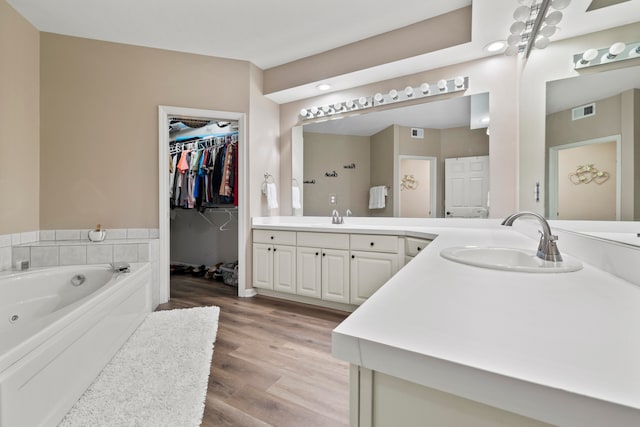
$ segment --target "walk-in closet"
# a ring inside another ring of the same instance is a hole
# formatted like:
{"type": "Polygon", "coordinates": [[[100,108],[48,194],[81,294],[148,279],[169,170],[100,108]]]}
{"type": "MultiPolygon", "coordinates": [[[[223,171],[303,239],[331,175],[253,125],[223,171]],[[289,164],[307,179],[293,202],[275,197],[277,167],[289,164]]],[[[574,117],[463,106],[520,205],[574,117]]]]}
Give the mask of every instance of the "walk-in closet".
{"type": "Polygon", "coordinates": [[[169,179],[169,192],[167,202],[170,206],[170,276],[194,276],[225,283],[230,286],[237,286],[238,270],[238,219],[239,187],[238,183],[239,153],[238,122],[211,118],[169,117],[169,151],[168,155],[169,179]]]}

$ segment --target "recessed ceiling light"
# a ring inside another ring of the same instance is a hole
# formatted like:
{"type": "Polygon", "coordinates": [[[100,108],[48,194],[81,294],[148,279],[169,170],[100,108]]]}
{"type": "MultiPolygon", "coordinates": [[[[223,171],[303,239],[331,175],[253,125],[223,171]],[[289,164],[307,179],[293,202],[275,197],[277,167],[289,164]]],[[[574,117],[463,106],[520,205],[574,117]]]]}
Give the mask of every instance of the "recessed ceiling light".
{"type": "Polygon", "coordinates": [[[489,52],[496,52],[501,50],[506,46],[506,42],[501,40],[502,41],[495,41],[485,46],[484,49],[485,50],[489,52]]]}
{"type": "Polygon", "coordinates": [[[318,90],[323,91],[325,91],[331,88],[331,86],[329,84],[323,83],[316,86],[318,90]]]}
{"type": "Polygon", "coordinates": [[[488,123],[490,122],[490,118],[489,117],[486,117],[482,118],[481,122],[484,123],[488,123]]]}

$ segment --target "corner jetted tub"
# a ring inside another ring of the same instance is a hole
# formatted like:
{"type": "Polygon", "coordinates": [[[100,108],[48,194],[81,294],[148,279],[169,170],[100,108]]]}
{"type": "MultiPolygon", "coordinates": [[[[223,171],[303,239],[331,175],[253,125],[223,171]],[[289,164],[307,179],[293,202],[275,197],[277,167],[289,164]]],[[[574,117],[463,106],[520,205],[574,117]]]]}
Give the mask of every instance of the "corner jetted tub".
{"type": "Polygon", "coordinates": [[[0,275],[0,427],[31,426],[56,426],[108,362],[151,310],[150,288],[151,284],[151,268],[149,264],[133,264],[130,273],[117,273],[108,265],[65,266],[0,275]]]}

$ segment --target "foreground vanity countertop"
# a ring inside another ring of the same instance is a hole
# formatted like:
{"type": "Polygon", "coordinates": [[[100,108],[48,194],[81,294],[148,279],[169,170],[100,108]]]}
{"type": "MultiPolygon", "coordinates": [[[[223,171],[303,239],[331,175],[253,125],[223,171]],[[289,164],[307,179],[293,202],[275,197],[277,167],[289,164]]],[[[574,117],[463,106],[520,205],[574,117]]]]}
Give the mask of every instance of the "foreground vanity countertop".
{"type": "MultiPolygon", "coordinates": [[[[436,239],[333,331],[333,355],[350,363],[556,425],[569,426],[640,425],[640,287],[585,263],[582,270],[570,273],[540,274],[501,271],[468,266],[443,259],[439,252],[446,247],[469,245],[511,247],[535,250],[537,242],[514,229],[500,226],[500,220],[413,220],[393,218],[345,218],[345,225],[332,225],[329,218],[276,217],[254,219],[254,228],[293,229],[312,231],[410,235],[436,239]]],[[[640,252],[631,256],[640,261],[640,252]]],[[[558,245],[562,253],[562,240],[558,245]]]]}

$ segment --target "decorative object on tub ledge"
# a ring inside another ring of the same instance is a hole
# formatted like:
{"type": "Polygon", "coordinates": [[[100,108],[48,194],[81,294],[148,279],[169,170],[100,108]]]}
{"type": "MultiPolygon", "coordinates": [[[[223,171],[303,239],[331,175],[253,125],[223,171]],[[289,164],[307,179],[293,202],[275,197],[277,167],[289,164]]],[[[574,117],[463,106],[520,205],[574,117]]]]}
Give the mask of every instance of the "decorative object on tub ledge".
{"type": "Polygon", "coordinates": [[[277,195],[277,191],[274,179],[272,175],[268,172],[264,174],[264,181],[262,185],[262,193],[266,196],[267,200],[267,207],[270,209],[278,209],[277,195]]]}
{"type": "Polygon", "coordinates": [[[97,224],[95,229],[88,232],[88,239],[93,242],[99,242],[104,241],[104,240],[106,236],[106,230],[102,229],[100,224],[97,224]]]}
{"type": "Polygon", "coordinates": [[[219,308],[214,306],[152,312],[112,359],[57,427],[134,425],[143,426],[195,426],[201,424],[203,415],[212,355],[218,326],[219,308]]]}
{"type": "Polygon", "coordinates": [[[325,176],[328,177],[338,177],[338,175],[336,171],[334,170],[330,172],[325,172],[325,176]]]}
{"type": "Polygon", "coordinates": [[[607,181],[610,177],[610,174],[608,172],[599,170],[592,164],[587,164],[585,165],[579,165],[576,169],[576,171],[568,175],[569,180],[575,185],[583,184],[587,184],[591,182],[595,182],[596,184],[600,185],[607,181]]]}
{"type": "Polygon", "coordinates": [[[388,93],[377,93],[373,95],[363,96],[352,99],[339,101],[329,105],[312,106],[300,110],[300,116],[302,120],[322,119],[330,116],[342,114],[342,115],[384,105],[435,96],[467,90],[469,86],[469,77],[459,76],[448,80],[442,79],[435,83],[424,83],[415,87],[409,86],[399,91],[395,89],[391,89],[388,93]]]}
{"type": "Polygon", "coordinates": [[[419,183],[415,178],[414,175],[405,174],[401,180],[401,190],[414,190],[418,187],[419,183]]]}

